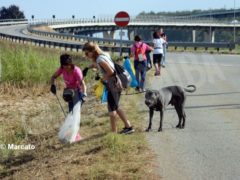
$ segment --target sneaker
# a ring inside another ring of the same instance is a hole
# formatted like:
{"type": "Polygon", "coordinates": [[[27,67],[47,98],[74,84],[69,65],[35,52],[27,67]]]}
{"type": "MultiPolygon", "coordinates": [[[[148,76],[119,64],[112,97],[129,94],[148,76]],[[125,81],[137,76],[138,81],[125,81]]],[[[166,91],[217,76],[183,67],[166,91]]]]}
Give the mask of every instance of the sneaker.
{"type": "Polygon", "coordinates": [[[160,76],[160,71],[156,71],[158,72],[155,72],[154,76],[160,76]]]}
{"type": "Polygon", "coordinates": [[[79,133],[78,133],[75,138],[75,141],[73,142],[77,142],[82,140],[83,139],[79,133]]]}
{"type": "Polygon", "coordinates": [[[118,133],[123,134],[130,134],[134,132],[136,131],[132,128],[134,127],[130,127],[128,128],[125,127],[118,133]]]}
{"type": "Polygon", "coordinates": [[[137,87],[136,86],[135,91],[139,91],[139,87],[137,87]]]}

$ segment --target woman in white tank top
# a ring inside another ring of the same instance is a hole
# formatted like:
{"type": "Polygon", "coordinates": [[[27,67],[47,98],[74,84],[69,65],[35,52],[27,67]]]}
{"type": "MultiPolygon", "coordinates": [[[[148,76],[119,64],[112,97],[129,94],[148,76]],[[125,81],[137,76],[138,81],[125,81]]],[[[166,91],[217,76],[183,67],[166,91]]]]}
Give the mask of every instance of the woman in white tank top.
{"type": "Polygon", "coordinates": [[[87,42],[89,43],[85,43],[82,50],[85,52],[86,57],[92,60],[92,64],[87,68],[83,72],[90,68],[94,68],[94,67],[98,68],[101,72],[102,76],[101,80],[106,86],[108,90],[107,103],[108,101],[108,108],[110,119],[111,128],[112,132],[117,132],[116,119],[116,115],[119,115],[120,119],[124,122],[124,127],[120,133],[128,134],[134,132],[134,130],[126,116],[123,110],[119,107],[119,103],[121,92],[112,91],[112,90],[108,88],[108,82],[110,78],[114,75],[115,71],[114,64],[109,55],[105,53],[100,49],[98,45],[91,42],[87,42]]]}

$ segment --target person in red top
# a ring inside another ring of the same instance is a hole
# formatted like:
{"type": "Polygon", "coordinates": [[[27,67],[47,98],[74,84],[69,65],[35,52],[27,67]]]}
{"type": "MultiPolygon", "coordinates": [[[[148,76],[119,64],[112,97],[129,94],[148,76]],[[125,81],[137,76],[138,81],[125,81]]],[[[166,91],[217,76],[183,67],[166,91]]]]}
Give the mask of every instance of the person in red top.
{"type": "MultiPolygon", "coordinates": [[[[81,69],[72,63],[72,59],[70,55],[68,54],[64,54],[60,56],[60,63],[61,65],[53,75],[52,74],[51,81],[51,89],[50,89],[53,94],[56,95],[56,92],[55,79],[61,75],[63,75],[63,78],[65,82],[66,87],[64,91],[66,90],[68,91],[69,90],[73,92],[73,96],[68,100],[69,113],[70,112],[72,111],[75,104],[79,102],[81,103],[87,95],[86,91],[86,87],[83,77],[81,69]]],[[[76,141],[81,140],[81,137],[79,133],[76,138],[76,141]]]]}
{"type": "Polygon", "coordinates": [[[136,78],[138,82],[138,87],[135,89],[138,91],[145,91],[145,80],[147,68],[147,61],[146,52],[147,50],[151,51],[154,49],[145,43],[143,41],[142,43],[140,36],[138,35],[136,35],[134,39],[135,43],[132,45],[131,50],[131,57],[134,57],[134,67],[136,74],[136,78]],[[141,75],[141,81],[140,79],[139,75],[140,77],[141,75]]]}
{"type": "MultiPolygon", "coordinates": [[[[83,77],[81,69],[72,63],[72,59],[70,55],[66,54],[64,54],[60,56],[60,63],[61,65],[53,75],[52,74],[51,81],[51,91],[53,94],[57,94],[56,93],[55,79],[61,75],[63,75],[63,78],[65,82],[66,88],[67,89],[71,89],[75,91],[79,94],[79,97],[77,97],[77,101],[81,101],[82,100],[81,98],[86,96],[87,95],[86,91],[86,87],[83,77]]],[[[74,104],[71,100],[69,103],[69,113],[72,109],[74,104]]]]}

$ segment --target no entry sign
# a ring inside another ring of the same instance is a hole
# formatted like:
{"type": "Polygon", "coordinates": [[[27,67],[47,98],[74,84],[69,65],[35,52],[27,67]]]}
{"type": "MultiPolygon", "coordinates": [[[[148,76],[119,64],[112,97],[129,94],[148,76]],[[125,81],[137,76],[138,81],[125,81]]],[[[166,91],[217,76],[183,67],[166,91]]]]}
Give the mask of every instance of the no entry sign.
{"type": "Polygon", "coordinates": [[[118,12],[115,16],[114,21],[116,25],[120,27],[124,27],[127,26],[130,20],[130,17],[128,13],[124,11],[122,11],[118,12]]]}

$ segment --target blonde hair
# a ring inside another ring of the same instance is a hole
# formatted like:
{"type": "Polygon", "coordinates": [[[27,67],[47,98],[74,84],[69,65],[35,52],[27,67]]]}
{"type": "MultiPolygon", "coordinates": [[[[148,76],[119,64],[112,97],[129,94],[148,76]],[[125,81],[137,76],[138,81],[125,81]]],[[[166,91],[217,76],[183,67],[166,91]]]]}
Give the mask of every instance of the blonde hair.
{"type": "Polygon", "coordinates": [[[90,42],[86,42],[88,43],[85,43],[82,49],[82,51],[87,51],[92,52],[95,59],[100,55],[103,54],[105,54],[96,43],[90,42]]]}

